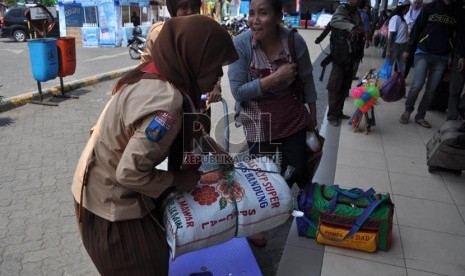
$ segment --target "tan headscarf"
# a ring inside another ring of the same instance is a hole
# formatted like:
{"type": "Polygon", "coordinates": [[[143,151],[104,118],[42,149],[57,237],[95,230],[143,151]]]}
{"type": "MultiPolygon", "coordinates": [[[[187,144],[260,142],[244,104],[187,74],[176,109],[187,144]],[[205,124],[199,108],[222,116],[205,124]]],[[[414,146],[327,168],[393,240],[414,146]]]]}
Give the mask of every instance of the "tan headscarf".
{"type": "Polygon", "coordinates": [[[214,20],[202,15],[187,16],[172,18],[166,22],[156,41],[152,50],[152,56],[156,66],[163,77],[174,85],[179,89],[188,94],[196,107],[199,106],[201,94],[209,91],[217,81],[219,76],[218,74],[222,66],[233,62],[238,59],[238,56],[229,34],[214,20]]]}

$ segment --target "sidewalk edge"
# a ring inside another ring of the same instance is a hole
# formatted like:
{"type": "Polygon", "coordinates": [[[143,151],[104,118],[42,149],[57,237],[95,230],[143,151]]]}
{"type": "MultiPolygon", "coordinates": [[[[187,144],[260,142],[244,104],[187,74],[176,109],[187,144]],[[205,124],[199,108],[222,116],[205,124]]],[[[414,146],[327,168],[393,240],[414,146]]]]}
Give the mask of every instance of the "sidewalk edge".
{"type": "MultiPolygon", "coordinates": [[[[88,86],[93,85],[97,83],[114,79],[118,78],[122,76],[129,71],[137,66],[131,66],[125,68],[119,69],[105,73],[100,74],[69,82],[64,84],[64,92],[66,92],[88,86]]],[[[31,101],[40,99],[40,95],[38,91],[32,91],[16,96],[5,98],[0,102],[0,113],[11,110],[15,108],[20,106],[25,105],[31,101]]],[[[42,94],[44,98],[52,97],[54,94],[57,95],[61,94],[61,85],[56,85],[49,88],[43,89],[42,94]]]]}

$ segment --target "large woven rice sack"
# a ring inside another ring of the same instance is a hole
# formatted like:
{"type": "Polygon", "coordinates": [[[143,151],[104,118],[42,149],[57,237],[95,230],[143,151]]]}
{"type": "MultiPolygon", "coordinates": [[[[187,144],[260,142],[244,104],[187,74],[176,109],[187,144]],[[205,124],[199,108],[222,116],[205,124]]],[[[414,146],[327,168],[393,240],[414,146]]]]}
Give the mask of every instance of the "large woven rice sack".
{"type": "Polygon", "coordinates": [[[236,170],[229,176],[223,176],[205,175],[191,192],[173,194],[164,202],[164,221],[167,241],[170,247],[173,258],[189,252],[201,249],[227,241],[235,237],[244,237],[274,228],[282,224],[288,219],[292,205],[291,191],[283,177],[278,173],[269,173],[278,171],[277,166],[267,158],[261,158],[235,164],[236,170]]]}

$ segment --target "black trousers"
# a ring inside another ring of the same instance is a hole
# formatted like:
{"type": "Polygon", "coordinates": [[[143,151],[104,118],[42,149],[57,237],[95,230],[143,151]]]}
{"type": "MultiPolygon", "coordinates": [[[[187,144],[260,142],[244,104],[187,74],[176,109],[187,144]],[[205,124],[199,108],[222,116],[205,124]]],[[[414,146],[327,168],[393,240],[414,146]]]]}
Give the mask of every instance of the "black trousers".
{"type": "Polygon", "coordinates": [[[282,160],[277,160],[281,165],[281,175],[284,175],[288,166],[292,166],[294,170],[290,178],[285,180],[291,188],[295,182],[301,188],[305,187],[308,180],[308,173],[306,170],[306,160],[307,156],[306,147],[306,130],[304,129],[288,137],[269,141],[256,143],[248,142],[250,156],[267,156],[271,158],[278,151],[282,157],[282,160]]]}
{"type": "Polygon", "coordinates": [[[333,63],[332,70],[329,77],[327,86],[328,92],[328,109],[327,118],[329,121],[338,120],[342,114],[344,106],[345,98],[349,95],[349,91],[351,87],[353,76],[353,72],[354,66],[353,62],[346,66],[343,66],[333,63]]]}

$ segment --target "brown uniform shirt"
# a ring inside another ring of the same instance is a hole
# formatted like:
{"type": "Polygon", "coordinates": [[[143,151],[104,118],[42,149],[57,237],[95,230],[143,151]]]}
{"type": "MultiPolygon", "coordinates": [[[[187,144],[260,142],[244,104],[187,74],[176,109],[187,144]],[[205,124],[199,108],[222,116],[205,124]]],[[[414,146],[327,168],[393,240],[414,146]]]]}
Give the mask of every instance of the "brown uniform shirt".
{"type": "Polygon", "coordinates": [[[112,97],[101,114],[96,126],[79,160],[73,180],[72,191],[75,200],[88,210],[97,215],[110,221],[116,221],[141,218],[155,207],[150,198],[156,198],[169,187],[174,186],[172,172],[158,170],[154,168],[167,157],[170,148],[181,128],[182,120],[182,94],[173,86],[167,82],[156,79],[142,79],[137,83],[128,85],[112,97]],[[173,120],[167,127],[168,132],[157,139],[148,139],[147,128],[156,117],[167,112],[173,120]]]}
{"type": "Polygon", "coordinates": [[[153,24],[150,29],[147,37],[146,44],[146,48],[142,54],[141,53],[141,58],[140,63],[143,63],[152,61],[151,53],[154,43],[160,32],[163,27],[164,22],[158,22],[154,24],[153,24]]]}

